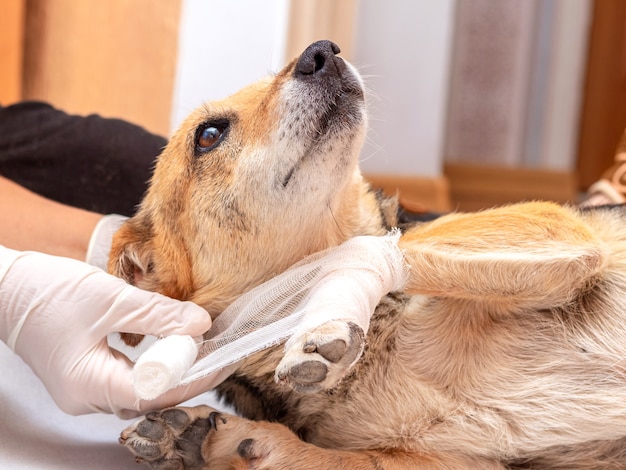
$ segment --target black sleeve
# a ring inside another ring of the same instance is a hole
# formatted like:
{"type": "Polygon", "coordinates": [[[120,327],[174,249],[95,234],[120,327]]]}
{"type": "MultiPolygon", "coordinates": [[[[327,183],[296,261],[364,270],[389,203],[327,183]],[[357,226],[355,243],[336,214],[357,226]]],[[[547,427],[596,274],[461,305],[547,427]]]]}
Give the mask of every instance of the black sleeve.
{"type": "Polygon", "coordinates": [[[145,191],[153,169],[155,159],[166,144],[166,139],[128,122],[118,119],[107,119],[96,115],[82,116],[69,115],[43,102],[23,102],[7,107],[0,107],[0,175],[12,180],[40,195],[59,202],[101,213],[117,213],[129,216],[133,214],[145,191]]]}

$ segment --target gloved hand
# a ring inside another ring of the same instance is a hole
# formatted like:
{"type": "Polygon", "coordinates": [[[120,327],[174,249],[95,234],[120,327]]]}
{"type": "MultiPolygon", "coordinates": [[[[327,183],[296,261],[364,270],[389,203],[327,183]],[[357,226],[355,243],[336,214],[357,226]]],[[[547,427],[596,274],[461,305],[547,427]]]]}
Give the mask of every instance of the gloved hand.
{"type": "Polygon", "coordinates": [[[191,302],[180,302],[155,293],[141,290],[95,267],[80,261],[33,252],[19,252],[0,246],[0,338],[27,363],[42,381],[59,407],[67,413],[112,412],[126,419],[147,411],[179,403],[206,390],[205,381],[199,381],[187,387],[179,387],[151,401],[138,401],[132,389],[132,363],[122,354],[107,345],[106,336],[114,331],[160,336],[179,334],[197,336],[209,329],[211,321],[207,312],[191,302]]]}
{"type": "Polygon", "coordinates": [[[102,217],[98,222],[91,235],[87,251],[85,261],[90,264],[98,267],[106,271],[112,243],[113,236],[121,226],[128,218],[118,214],[109,214],[102,217]]]}

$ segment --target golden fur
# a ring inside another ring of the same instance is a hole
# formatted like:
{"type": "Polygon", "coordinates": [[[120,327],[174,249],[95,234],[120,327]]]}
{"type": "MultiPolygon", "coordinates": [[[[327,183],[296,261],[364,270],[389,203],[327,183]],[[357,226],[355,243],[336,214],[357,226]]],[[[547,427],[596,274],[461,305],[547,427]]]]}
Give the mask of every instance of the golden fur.
{"type": "MultiPolygon", "coordinates": [[[[121,442],[155,469],[204,467],[212,469],[387,469],[626,468],[626,226],[622,207],[580,210],[543,201],[497,208],[473,214],[449,214],[431,222],[406,225],[400,243],[411,269],[405,291],[383,297],[372,319],[363,356],[336,381],[307,394],[297,388],[312,381],[311,365],[328,367],[359,338],[342,325],[330,325],[328,332],[312,332],[313,358],[286,372],[291,381],[275,381],[275,370],[286,352],[279,346],[251,357],[218,389],[243,417],[225,415],[208,407],[174,408],[151,414],[123,432],[121,442]]],[[[399,223],[393,204],[372,192],[358,171],[357,160],[367,125],[361,79],[328,42],[315,43],[275,77],[254,85],[221,102],[208,104],[188,116],[159,159],[149,190],[139,211],[116,235],[110,263],[111,271],[145,288],[199,303],[214,317],[239,295],[278,273],[305,256],[363,234],[380,235],[399,223]],[[198,128],[228,122],[221,141],[209,150],[197,148],[198,128]]]]}

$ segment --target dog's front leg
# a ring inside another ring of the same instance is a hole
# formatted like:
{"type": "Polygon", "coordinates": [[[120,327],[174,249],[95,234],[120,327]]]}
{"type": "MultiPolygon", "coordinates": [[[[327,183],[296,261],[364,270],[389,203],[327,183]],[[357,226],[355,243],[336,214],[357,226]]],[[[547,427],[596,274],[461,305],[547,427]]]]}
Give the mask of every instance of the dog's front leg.
{"type": "Polygon", "coordinates": [[[285,346],[285,353],[275,372],[276,380],[291,387],[298,392],[310,393],[334,387],[344,376],[354,362],[360,357],[364,347],[365,339],[363,330],[355,323],[339,320],[334,320],[325,323],[316,328],[291,338],[285,346]]]}

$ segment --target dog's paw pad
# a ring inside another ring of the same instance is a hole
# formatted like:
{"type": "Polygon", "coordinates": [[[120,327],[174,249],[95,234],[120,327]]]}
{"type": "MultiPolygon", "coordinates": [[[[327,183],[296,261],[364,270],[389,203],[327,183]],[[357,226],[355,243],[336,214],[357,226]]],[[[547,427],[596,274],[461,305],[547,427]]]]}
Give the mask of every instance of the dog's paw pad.
{"type": "Polygon", "coordinates": [[[346,354],[348,350],[348,345],[345,340],[341,339],[335,339],[327,343],[316,346],[314,351],[330,362],[335,363],[339,362],[346,354]]]}
{"type": "Polygon", "coordinates": [[[249,438],[241,441],[237,448],[237,454],[241,457],[248,459],[252,459],[257,457],[254,450],[255,441],[249,438]]]}
{"type": "Polygon", "coordinates": [[[284,356],[276,370],[276,378],[278,382],[286,384],[298,392],[314,392],[332,387],[337,384],[363,351],[365,339],[362,329],[352,322],[331,321],[296,338],[292,338],[287,345],[284,356]]]}
{"type": "Polygon", "coordinates": [[[311,360],[294,365],[289,371],[289,376],[303,384],[313,384],[321,382],[326,378],[328,371],[328,367],[322,362],[311,360]]]}
{"type": "Polygon", "coordinates": [[[186,409],[172,408],[157,412],[151,412],[142,419],[125,429],[120,435],[119,442],[130,450],[135,456],[136,461],[142,463],[148,463],[153,470],[167,470],[182,469],[202,463],[201,448],[203,441],[212,428],[211,423],[211,418],[191,417],[186,409]]]}

